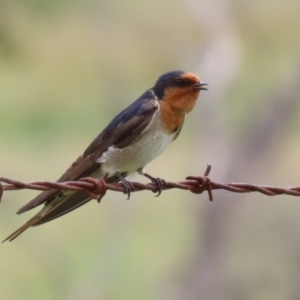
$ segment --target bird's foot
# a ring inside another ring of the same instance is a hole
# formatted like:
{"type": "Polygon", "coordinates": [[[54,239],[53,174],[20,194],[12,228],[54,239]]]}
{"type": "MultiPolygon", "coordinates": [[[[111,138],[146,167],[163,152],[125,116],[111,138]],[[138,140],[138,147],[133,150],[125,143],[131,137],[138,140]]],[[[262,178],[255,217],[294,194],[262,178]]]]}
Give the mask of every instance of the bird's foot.
{"type": "Polygon", "coordinates": [[[119,178],[125,189],[124,194],[127,194],[127,200],[129,200],[131,195],[131,192],[134,192],[135,190],[132,184],[124,178],[120,172],[118,172],[116,173],[119,178]]]}
{"type": "Polygon", "coordinates": [[[151,175],[148,174],[143,172],[138,172],[142,175],[146,177],[152,181],[157,187],[157,190],[154,192],[157,193],[156,197],[158,197],[161,193],[164,186],[165,184],[166,186],[166,181],[160,178],[156,178],[151,176],[151,175]]]}

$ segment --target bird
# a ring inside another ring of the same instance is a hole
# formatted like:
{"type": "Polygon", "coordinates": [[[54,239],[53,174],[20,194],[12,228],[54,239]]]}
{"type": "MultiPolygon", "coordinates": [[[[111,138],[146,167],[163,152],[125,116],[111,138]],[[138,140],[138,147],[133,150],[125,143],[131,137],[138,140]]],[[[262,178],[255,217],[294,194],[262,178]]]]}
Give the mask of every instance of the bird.
{"type": "MultiPolygon", "coordinates": [[[[125,190],[129,197],[134,188],[126,178],[128,174],[136,171],[149,179],[157,185],[158,193],[160,193],[163,181],[150,175],[145,172],[145,166],[163,152],[171,142],[177,138],[182,128],[186,116],[195,106],[201,90],[207,90],[208,84],[201,81],[200,77],[190,72],[175,70],[164,74],[159,77],[153,87],[147,90],[135,101],[117,115],[92,142],[56,182],[75,181],[85,177],[89,177],[102,179],[109,183],[120,182],[124,185],[125,190]]],[[[26,223],[6,238],[3,242],[13,240],[30,227],[40,225],[55,219],[89,202],[92,198],[85,191],[61,191],[53,189],[42,192],[29,202],[18,210],[17,215],[26,212],[42,204],[45,206],[26,223]]]]}

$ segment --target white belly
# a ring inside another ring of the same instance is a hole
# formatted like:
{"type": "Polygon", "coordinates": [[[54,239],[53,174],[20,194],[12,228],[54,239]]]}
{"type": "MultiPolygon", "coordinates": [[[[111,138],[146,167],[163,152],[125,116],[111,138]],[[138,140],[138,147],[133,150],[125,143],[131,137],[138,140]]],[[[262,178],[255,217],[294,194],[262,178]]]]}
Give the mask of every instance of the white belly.
{"type": "Polygon", "coordinates": [[[142,134],[140,138],[132,144],[122,149],[119,149],[113,146],[108,148],[97,161],[102,164],[101,167],[101,173],[104,174],[106,173],[113,174],[118,171],[121,172],[131,172],[143,167],[161,154],[172,141],[176,133],[168,134],[161,124],[160,119],[160,112],[158,109],[152,120],[148,127],[142,134]]]}

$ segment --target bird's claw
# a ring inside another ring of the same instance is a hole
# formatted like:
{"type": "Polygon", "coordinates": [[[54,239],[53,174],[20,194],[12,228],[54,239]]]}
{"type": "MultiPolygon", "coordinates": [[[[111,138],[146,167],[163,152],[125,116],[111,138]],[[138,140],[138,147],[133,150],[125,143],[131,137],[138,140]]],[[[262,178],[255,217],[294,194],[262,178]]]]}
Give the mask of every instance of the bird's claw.
{"type": "Polygon", "coordinates": [[[153,177],[148,174],[144,174],[144,176],[145,176],[149,179],[155,184],[157,188],[156,191],[152,191],[158,194],[155,196],[158,197],[161,193],[163,188],[166,184],[166,181],[164,179],[158,178],[153,177]]]}
{"type": "Polygon", "coordinates": [[[124,189],[124,194],[127,194],[127,200],[131,199],[130,198],[131,192],[134,192],[135,191],[134,187],[131,182],[127,181],[124,177],[120,172],[117,172],[116,174],[119,178],[119,179],[123,185],[125,190],[124,189]]]}
{"type": "Polygon", "coordinates": [[[159,178],[152,178],[151,181],[156,184],[157,188],[157,191],[154,191],[157,193],[155,197],[157,197],[161,194],[163,187],[166,183],[167,182],[163,179],[159,178]]]}
{"type": "Polygon", "coordinates": [[[131,182],[128,181],[124,179],[123,181],[122,179],[122,183],[125,189],[124,194],[127,194],[127,200],[129,200],[131,195],[131,192],[134,192],[135,190],[131,182]]]}

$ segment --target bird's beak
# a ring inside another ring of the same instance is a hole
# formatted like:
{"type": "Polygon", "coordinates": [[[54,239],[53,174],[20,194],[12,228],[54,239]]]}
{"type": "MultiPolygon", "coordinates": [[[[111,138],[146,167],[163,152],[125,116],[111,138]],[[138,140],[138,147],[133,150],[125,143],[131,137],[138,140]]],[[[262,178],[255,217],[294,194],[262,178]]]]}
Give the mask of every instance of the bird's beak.
{"type": "Polygon", "coordinates": [[[208,86],[208,84],[203,82],[198,82],[194,84],[191,86],[191,88],[199,90],[208,90],[208,88],[204,86],[208,86]]]}

